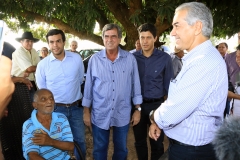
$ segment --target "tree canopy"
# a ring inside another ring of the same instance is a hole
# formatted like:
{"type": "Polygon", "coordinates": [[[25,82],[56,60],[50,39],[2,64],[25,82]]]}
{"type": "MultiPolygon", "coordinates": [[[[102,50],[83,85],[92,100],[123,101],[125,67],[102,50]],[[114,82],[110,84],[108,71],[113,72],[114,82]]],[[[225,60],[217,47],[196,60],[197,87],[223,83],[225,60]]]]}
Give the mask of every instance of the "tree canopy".
{"type": "MultiPolygon", "coordinates": [[[[60,29],[67,33],[73,34],[81,39],[89,40],[102,45],[102,39],[100,34],[95,34],[94,30],[96,22],[98,23],[101,30],[106,23],[116,23],[120,25],[123,30],[125,37],[124,41],[126,42],[125,49],[130,49],[134,47],[134,43],[138,36],[137,29],[139,25],[147,22],[154,24],[157,28],[157,35],[160,36],[165,33],[166,35],[171,29],[171,23],[174,13],[175,8],[179,5],[189,0],[2,0],[0,7],[0,19],[4,19],[8,24],[10,28],[19,29],[30,30],[30,24],[39,23],[43,22],[60,29]],[[17,21],[9,21],[14,19],[17,21]]],[[[240,30],[240,0],[195,0],[204,3],[209,7],[212,12],[214,20],[214,35],[220,37],[231,36],[240,30]]],[[[40,27],[35,35],[41,39],[45,39],[46,29],[40,27]]]]}

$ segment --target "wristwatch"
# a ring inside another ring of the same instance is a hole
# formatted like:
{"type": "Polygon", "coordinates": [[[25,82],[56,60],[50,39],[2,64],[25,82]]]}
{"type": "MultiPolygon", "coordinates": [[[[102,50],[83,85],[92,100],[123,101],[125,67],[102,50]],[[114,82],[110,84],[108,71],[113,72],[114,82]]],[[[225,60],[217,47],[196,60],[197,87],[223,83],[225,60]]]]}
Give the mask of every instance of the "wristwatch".
{"type": "Polygon", "coordinates": [[[135,110],[141,111],[141,107],[137,107],[139,108],[135,108],[135,110]]]}
{"type": "Polygon", "coordinates": [[[149,119],[153,121],[154,121],[154,111],[156,110],[152,110],[149,115],[149,119]]]}

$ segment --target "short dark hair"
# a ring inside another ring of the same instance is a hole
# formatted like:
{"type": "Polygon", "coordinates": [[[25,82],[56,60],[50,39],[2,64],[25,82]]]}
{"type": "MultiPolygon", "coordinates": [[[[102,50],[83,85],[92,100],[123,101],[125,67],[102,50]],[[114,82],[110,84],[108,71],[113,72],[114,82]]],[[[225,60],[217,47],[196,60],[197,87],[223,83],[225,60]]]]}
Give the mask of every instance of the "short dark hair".
{"type": "Polygon", "coordinates": [[[49,31],[46,36],[46,39],[49,44],[48,37],[51,36],[61,34],[63,42],[65,42],[66,38],[64,32],[62,30],[57,29],[53,29],[49,30],[49,31]]]}
{"type": "Polygon", "coordinates": [[[156,28],[153,24],[147,23],[146,23],[142,24],[142,25],[138,27],[138,30],[139,36],[141,32],[145,32],[148,31],[152,34],[155,39],[156,35],[156,31],[157,33],[156,28]]]}
{"type": "Polygon", "coordinates": [[[235,48],[238,50],[240,50],[240,44],[235,48]]]}

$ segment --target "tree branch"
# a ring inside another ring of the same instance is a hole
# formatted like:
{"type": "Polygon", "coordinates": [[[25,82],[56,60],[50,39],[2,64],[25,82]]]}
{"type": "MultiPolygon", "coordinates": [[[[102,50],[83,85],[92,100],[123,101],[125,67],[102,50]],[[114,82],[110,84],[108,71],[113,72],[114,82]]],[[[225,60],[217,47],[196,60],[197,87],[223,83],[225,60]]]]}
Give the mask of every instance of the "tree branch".
{"type": "Polygon", "coordinates": [[[85,39],[91,41],[92,41],[98,44],[103,45],[103,42],[101,36],[96,35],[91,32],[78,31],[74,30],[71,26],[66,23],[63,22],[63,21],[56,18],[46,19],[45,16],[43,16],[39,14],[33,12],[27,11],[26,10],[22,12],[21,15],[22,16],[26,18],[27,17],[30,15],[34,18],[35,21],[48,23],[49,24],[54,24],[57,28],[62,30],[66,33],[69,33],[74,35],[80,38],[81,39],[85,39]]]}

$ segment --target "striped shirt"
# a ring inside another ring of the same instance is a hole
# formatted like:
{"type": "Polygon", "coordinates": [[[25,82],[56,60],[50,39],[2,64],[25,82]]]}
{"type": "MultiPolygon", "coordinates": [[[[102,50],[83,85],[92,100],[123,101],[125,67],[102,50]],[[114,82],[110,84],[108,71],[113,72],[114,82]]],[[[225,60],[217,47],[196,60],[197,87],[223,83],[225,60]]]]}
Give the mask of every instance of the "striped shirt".
{"type": "Polygon", "coordinates": [[[118,57],[113,62],[106,57],[106,51],[105,49],[93,55],[89,61],[85,85],[84,95],[82,103],[83,106],[88,107],[92,106],[91,119],[92,123],[100,128],[108,130],[110,126],[114,126],[121,127],[127,125],[130,121],[131,101],[131,97],[134,104],[141,104],[142,102],[141,90],[138,71],[137,64],[136,60],[134,56],[128,52],[118,48],[118,57]]]}
{"type": "Polygon", "coordinates": [[[58,149],[51,146],[41,146],[33,144],[31,138],[33,138],[34,133],[38,132],[39,133],[41,129],[45,131],[52,138],[60,141],[64,141],[73,142],[73,138],[70,126],[66,116],[60,113],[53,112],[52,115],[52,120],[50,128],[50,131],[43,127],[41,123],[37,120],[36,113],[37,115],[37,110],[33,110],[32,115],[31,113],[31,118],[24,122],[22,132],[23,156],[24,154],[25,159],[29,160],[28,153],[31,152],[36,152],[45,159],[50,160],[56,160],[54,159],[63,160],[67,160],[71,157],[68,155],[68,151],[63,151],[58,149]]]}
{"type": "Polygon", "coordinates": [[[222,57],[209,40],[208,40],[191,50],[188,54],[183,57],[183,65],[182,69],[176,78],[170,82],[168,98],[154,113],[154,119],[160,128],[162,128],[167,136],[183,143],[196,146],[204,145],[212,142],[216,130],[221,124],[223,120],[223,113],[226,103],[228,88],[228,81],[226,65],[222,57]]]}

